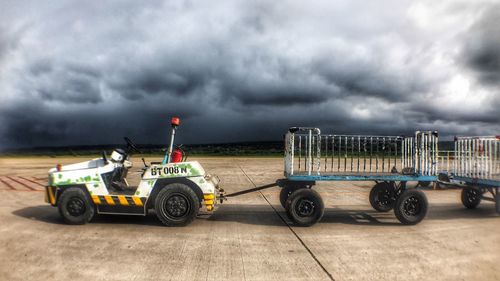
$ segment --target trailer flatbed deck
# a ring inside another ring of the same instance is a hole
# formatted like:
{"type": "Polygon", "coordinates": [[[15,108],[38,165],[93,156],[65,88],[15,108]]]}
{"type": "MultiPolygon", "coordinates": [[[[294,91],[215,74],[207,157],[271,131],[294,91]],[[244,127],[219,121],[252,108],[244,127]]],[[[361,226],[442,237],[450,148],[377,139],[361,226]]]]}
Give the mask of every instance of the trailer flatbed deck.
{"type": "Polygon", "coordinates": [[[288,176],[287,179],[291,181],[357,181],[395,181],[402,182],[417,181],[424,182],[430,181],[432,182],[437,180],[437,176],[421,175],[406,175],[390,173],[362,174],[351,173],[339,174],[331,174],[313,175],[309,175],[305,173],[298,173],[293,175],[288,176]]]}
{"type": "Polygon", "coordinates": [[[474,178],[459,176],[453,176],[453,180],[456,181],[462,182],[466,184],[478,186],[491,187],[500,187],[500,180],[498,179],[490,179],[474,178]]]}

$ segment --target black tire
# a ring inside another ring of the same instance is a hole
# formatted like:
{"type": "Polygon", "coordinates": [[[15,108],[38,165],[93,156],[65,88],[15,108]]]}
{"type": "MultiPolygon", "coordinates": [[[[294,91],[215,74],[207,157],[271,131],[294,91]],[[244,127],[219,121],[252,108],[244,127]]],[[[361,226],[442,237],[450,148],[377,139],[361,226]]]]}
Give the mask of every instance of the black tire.
{"type": "Polygon", "coordinates": [[[62,217],[66,223],[75,225],[84,224],[90,221],[93,217],[95,213],[95,206],[91,201],[87,193],[80,188],[72,187],[64,191],[59,198],[57,203],[59,212],[62,217]]]}
{"type": "Polygon", "coordinates": [[[281,204],[283,208],[287,209],[286,204],[288,198],[295,190],[299,189],[299,187],[293,186],[284,186],[281,190],[279,195],[280,203],[281,204]]]}
{"type": "Polygon", "coordinates": [[[387,212],[393,209],[396,200],[395,195],[396,192],[394,188],[390,183],[386,182],[379,182],[372,188],[370,192],[369,199],[371,206],[376,210],[380,212],[387,212]]]}
{"type": "Polygon", "coordinates": [[[477,207],[480,204],[482,195],[480,190],[478,188],[470,187],[464,187],[462,190],[461,195],[461,199],[462,203],[465,207],[469,209],[473,209],[477,207]]]}
{"type": "Polygon", "coordinates": [[[396,201],[394,209],[395,214],[397,218],[402,224],[409,225],[413,225],[417,224],[422,221],[425,217],[427,213],[428,209],[428,202],[426,196],[422,191],[418,190],[404,190],[400,195],[396,201]]]}
{"type": "Polygon", "coordinates": [[[311,189],[302,188],[294,191],[288,198],[286,204],[286,211],[289,218],[294,221],[295,224],[299,226],[309,226],[313,225],[321,219],[324,213],[324,204],[322,199],[320,195],[315,191],[311,189]]]}
{"type": "Polygon", "coordinates": [[[189,186],[178,183],[174,183],[166,186],[161,190],[159,192],[155,200],[155,212],[160,221],[167,226],[185,226],[192,222],[199,212],[200,204],[199,199],[194,191],[189,186]]]}
{"type": "Polygon", "coordinates": [[[430,181],[419,181],[418,184],[418,186],[425,188],[429,187],[430,186],[432,182],[430,181]]]}

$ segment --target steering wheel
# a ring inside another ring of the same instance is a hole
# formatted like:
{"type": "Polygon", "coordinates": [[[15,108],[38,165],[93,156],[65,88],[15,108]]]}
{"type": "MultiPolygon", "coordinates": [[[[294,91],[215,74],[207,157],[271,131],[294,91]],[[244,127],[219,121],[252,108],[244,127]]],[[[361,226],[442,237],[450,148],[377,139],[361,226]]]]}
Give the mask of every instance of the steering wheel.
{"type": "Polygon", "coordinates": [[[138,152],[136,153],[141,153],[141,152],[137,147],[128,137],[124,137],[125,142],[126,141],[128,148],[132,150],[138,152]]]}

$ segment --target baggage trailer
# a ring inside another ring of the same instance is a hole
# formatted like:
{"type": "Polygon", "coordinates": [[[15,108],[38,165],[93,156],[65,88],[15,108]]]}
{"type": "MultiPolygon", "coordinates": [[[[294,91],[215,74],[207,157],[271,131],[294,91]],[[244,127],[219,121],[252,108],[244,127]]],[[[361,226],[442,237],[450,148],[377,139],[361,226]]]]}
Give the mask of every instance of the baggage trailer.
{"type": "Polygon", "coordinates": [[[473,209],[480,205],[481,200],[485,200],[495,202],[496,212],[500,214],[500,136],[487,136],[483,137],[456,137],[454,145],[454,157],[447,160],[452,163],[452,170],[449,175],[451,182],[460,183],[459,188],[462,188],[461,201],[466,208],[473,209]]]}
{"type": "Polygon", "coordinates": [[[376,211],[387,212],[393,209],[397,218],[401,223],[410,225],[419,223],[426,216],[428,205],[427,198],[422,191],[408,188],[407,181],[418,181],[420,186],[426,186],[437,180],[438,134],[434,131],[417,131],[412,137],[398,136],[342,135],[322,134],[319,128],[303,127],[291,127],[285,137],[285,179],[278,182],[282,189],[280,193],[280,203],[285,209],[289,218],[293,220],[297,225],[306,226],[312,225],[320,220],[324,212],[324,205],[321,197],[312,187],[319,181],[374,181],[375,185],[370,192],[369,199],[371,205],[376,211]]]}

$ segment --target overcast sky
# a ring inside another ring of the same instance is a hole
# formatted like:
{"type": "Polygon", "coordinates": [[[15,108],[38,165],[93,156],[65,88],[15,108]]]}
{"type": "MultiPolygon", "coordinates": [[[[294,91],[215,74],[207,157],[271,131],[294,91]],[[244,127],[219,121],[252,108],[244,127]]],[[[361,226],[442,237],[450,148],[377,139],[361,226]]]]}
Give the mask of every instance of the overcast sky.
{"type": "Polygon", "coordinates": [[[443,136],[470,134],[500,134],[500,1],[331,1],[40,1],[0,0],[0,148],[8,147],[121,143],[125,134],[140,143],[167,143],[170,115],[180,116],[182,123],[179,133],[179,142],[194,143],[278,140],[290,125],[319,126],[324,132],[349,133],[405,134],[417,129],[438,129],[443,136]]]}

